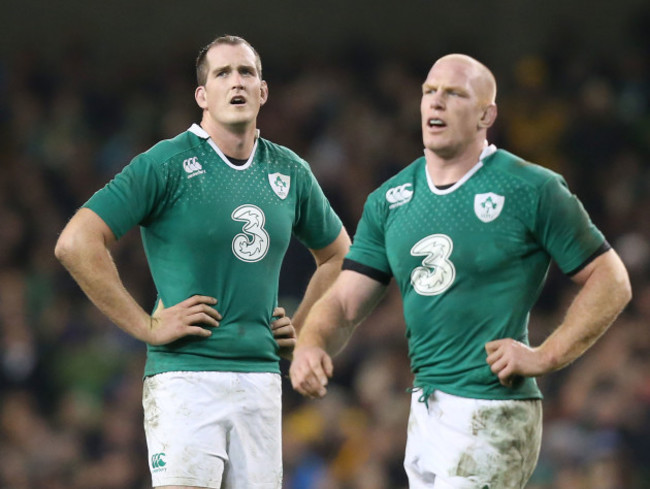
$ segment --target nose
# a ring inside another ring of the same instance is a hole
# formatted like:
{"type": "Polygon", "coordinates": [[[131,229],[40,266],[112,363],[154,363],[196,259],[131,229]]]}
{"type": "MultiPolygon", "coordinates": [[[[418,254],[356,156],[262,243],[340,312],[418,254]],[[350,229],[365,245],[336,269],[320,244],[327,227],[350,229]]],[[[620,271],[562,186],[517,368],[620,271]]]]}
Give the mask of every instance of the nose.
{"type": "Polygon", "coordinates": [[[236,70],[232,72],[231,76],[231,80],[234,87],[242,87],[243,85],[243,78],[241,74],[237,71],[236,70]]]}
{"type": "Polygon", "coordinates": [[[430,107],[436,109],[444,109],[445,105],[444,98],[444,94],[441,90],[431,94],[430,105],[430,107]]]}

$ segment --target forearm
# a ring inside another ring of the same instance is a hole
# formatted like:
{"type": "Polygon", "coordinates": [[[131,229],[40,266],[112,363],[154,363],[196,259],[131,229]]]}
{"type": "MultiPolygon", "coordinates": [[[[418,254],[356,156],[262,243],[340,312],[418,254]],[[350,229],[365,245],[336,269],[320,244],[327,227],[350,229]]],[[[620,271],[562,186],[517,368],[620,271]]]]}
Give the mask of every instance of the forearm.
{"type": "Polygon", "coordinates": [[[310,250],[314,257],[317,265],[316,270],[310,280],[301,303],[293,315],[292,321],[297,333],[299,333],[312,306],[321,298],[337,279],[340,273],[344,258],[349,249],[350,243],[350,239],[346,231],[343,227],[336,239],[329,245],[324,248],[316,250],[310,250]]]}
{"type": "Polygon", "coordinates": [[[303,298],[299,306],[293,315],[292,321],[297,333],[300,333],[303,325],[311,309],[319,298],[323,297],[326,292],[335,281],[340,273],[342,262],[342,258],[324,263],[317,268],[309,282],[303,298]]]}
{"type": "Polygon", "coordinates": [[[602,265],[595,268],[585,281],[582,287],[570,306],[562,323],[547,339],[539,348],[547,366],[548,371],[558,370],[568,365],[578,358],[596,342],[607,330],[627,304],[631,297],[631,291],[628,276],[618,256],[612,251],[610,256],[604,258],[602,265]]]}
{"type": "Polygon", "coordinates": [[[311,397],[323,397],[327,391],[326,386],[333,373],[333,366],[331,357],[342,349],[350,338],[356,325],[360,323],[376,305],[385,291],[384,285],[362,274],[348,270],[340,272],[336,281],[328,290],[323,297],[316,302],[308,314],[297,342],[290,370],[290,374],[293,387],[302,394],[311,397]]]}
{"type": "Polygon", "coordinates": [[[309,313],[298,339],[296,348],[304,347],[318,347],[324,349],[328,354],[333,355],[339,352],[349,340],[355,329],[377,305],[386,291],[386,287],[378,282],[354,271],[346,270],[340,274],[337,280],[321,299],[315,304],[309,313]]]}
{"type": "Polygon", "coordinates": [[[330,291],[323,296],[310,310],[305,322],[305,326],[299,334],[296,348],[307,347],[316,347],[321,348],[331,355],[338,353],[349,340],[358,321],[354,318],[346,317],[342,304],[334,292],[330,291]]]}
{"type": "Polygon", "coordinates": [[[108,249],[101,243],[86,243],[82,246],[72,242],[57,244],[56,255],[90,300],[114,323],[126,332],[143,341],[147,341],[151,325],[151,318],[124,287],[108,249]]]}

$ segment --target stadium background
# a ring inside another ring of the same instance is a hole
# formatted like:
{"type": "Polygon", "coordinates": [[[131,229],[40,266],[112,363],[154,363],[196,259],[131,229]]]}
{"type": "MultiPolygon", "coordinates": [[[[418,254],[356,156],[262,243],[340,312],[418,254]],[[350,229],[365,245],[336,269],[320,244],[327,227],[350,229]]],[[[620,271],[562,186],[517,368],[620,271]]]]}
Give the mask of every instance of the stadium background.
{"type": "MultiPolygon", "coordinates": [[[[645,489],[650,486],[650,226],[650,8],[645,1],[435,1],[431,0],[379,1],[280,2],[76,1],[3,0],[0,18],[0,427],[0,487],[10,489],[143,489],[149,487],[140,402],[143,347],[110,324],[88,303],[51,254],[58,233],[75,209],[135,155],[161,138],[177,134],[200,116],[193,99],[193,61],[198,48],[220,33],[240,34],[252,42],[261,54],[271,97],[258,122],[264,136],[290,147],[309,160],[332,203],[352,233],[368,191],[421,153],[418,110],[420,85],[433,59],[448,52],[466,52],[493,68],[499,82],[499,120],[490,137],[498,145],[563,173],[631,270],[635,295],[630,307],[595,348],[570,368],[540,380],[545,396],[545,438],[539,466],[529,489],[645,489]]],[[[337,361],[334,385],[325,401],[302,401],[285,381],[284,407],[285,489],[362,489],[407,488],[401,464],[411,379],[406,358],[399,298],[393,289],[337,361]]],[[[575,290],[554,267],[530,324],[533,343],[551,332],[575,290]]],[[[144,305],[152,303],[153,292],[136,231],[122,239],[114,253],[128,287],[144,305]]],[[[301,294],[313,263],[299,246],[292,246],[281,279],[282,302],[291,309],[301,294]]]]}

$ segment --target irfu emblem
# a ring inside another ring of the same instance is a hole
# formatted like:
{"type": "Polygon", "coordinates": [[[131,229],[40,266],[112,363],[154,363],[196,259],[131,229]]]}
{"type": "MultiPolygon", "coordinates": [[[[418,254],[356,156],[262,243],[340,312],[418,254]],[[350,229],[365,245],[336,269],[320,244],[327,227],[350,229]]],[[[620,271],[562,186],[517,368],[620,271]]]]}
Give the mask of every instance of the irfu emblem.
{"type": "Polygon", "coordinates": [[[504,205],[505,197],[489,192],[490,193],[478,194],[475,195],[474,204],[474,209],[477,216],[483,222],[488,223],[496,219],[500,214],[504,205]]]}
{"type": "Polygon", "coordinates": [[[277,172],[268,175],[269,180],[271,187],[278,197],[284,200],[287,196],[289,192],[290,186],[290,177],[277,172]]]}

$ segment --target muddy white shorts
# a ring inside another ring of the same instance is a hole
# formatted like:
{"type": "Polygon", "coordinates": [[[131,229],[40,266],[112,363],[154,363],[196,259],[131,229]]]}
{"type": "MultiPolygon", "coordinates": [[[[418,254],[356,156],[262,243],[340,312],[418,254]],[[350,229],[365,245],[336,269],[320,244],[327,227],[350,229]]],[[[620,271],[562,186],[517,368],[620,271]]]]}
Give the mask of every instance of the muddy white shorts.
{"type": "Polygon", "coordinates": [[[463,398],[436,391],[428,398],[428,405],[419,401],[422,391],[415,391],[412,395],[404,466],[408,476],[410,489],[522,489],[532,474],[537,462],[541,443],[542,425],[542,400],[483,400],[463,398]]]}
{"type": "Polygon", "coordinates": [[[266,373],[199,372],[169,372],[145,378],[143,391],[144,423],[153,487],[172,485],[203,487],[218,489],[282,489],[281,412],[281,380],[278,374],[266,373]]]}

